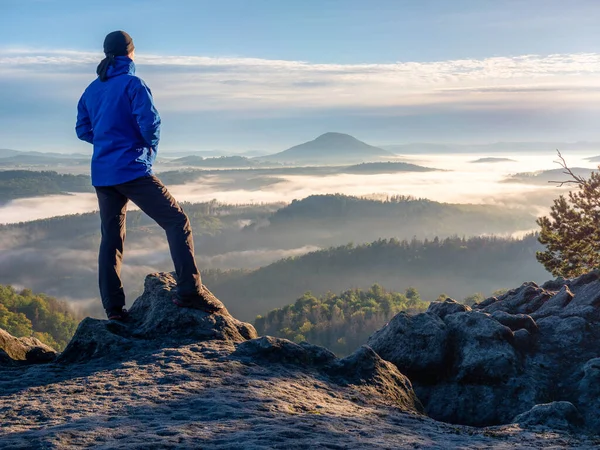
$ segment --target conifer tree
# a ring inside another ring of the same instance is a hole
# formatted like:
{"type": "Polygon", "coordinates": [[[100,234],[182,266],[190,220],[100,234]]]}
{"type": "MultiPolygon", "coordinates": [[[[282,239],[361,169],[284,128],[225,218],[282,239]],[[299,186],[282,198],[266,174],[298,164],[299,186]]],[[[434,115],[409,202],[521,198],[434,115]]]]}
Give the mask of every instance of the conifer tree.
{"type": "Polygon", "coordinates": [[[561,186],[565,184],[574,184],[577,188],[568,193],[567,197],[561,195],[554,202],[549,215],[538,218],[537,223],[541,228],[539,242],[546,246],[546,251],[536,253],[537,260],[550,272],[555,276],[561,276],[567,278],[575,277],[600,267],[600,172],[592,172],[589,178],[584,178],[575,174],[568,167],[559,151],[560,165],[565,169],[564,173],[570,176],[570,180],[556,183],[561,186]]]}

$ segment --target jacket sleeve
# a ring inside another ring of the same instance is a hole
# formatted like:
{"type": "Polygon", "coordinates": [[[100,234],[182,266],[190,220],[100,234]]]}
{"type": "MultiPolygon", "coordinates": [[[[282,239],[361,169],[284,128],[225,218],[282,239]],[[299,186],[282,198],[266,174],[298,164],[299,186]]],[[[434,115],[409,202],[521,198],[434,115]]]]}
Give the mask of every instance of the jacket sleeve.
{"type": "Polygon", "coordinates": [[[148,145],[156,150],[160,139],[160,130],[161,120],[154,103],[151,91],[141,79],[138,79],[130,85],[130,96],[132,108],[132,112],[137,122],[142,136],[148,145]]]}
{"type": "Polygon", "coordinates": [[[75,128],[78,138],[91,144],[93,144],[93,131],[89,114],[85,105],[83,95],[78,104],[78,110],[76,126],[75,128]]]}

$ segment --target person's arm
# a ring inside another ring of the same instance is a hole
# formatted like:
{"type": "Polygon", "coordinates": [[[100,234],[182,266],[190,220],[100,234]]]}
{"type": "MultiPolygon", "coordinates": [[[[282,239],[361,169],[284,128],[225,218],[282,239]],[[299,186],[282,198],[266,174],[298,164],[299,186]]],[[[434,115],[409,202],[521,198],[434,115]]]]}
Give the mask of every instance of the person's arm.
{"type": "Polygon", "coordinates": [[[84,101],[82,96],[78,104],[78,109],[77,120],[75,129],[77,135],[79,139],[87,142],[93,145],[93,131],[91,121],[84,101]]]}
{"type": "Polygon", "coordinates": [[[160,138],[160,130],[161,120],[158,112],[154,104],[151,91],[141,79],[137,79],[131,84],[130,96],[132,107],[132,111],[140,130],[142,136],[148,145],[156,151],[160,138]]]}

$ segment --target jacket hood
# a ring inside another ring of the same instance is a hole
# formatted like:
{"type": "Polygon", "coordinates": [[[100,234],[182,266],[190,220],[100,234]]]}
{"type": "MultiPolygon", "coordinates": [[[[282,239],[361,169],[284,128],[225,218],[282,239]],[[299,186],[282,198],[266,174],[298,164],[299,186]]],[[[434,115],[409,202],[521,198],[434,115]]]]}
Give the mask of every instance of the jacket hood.
{"type": "Polygon", "coordinates": [[[126,56],[118,56],[114,58],[115,62],[114,66],[110,66],[106,72],[107,78],[111,78],[120,75],[124,74],[135,75],[135,64],[133,60],[126,56]]]}

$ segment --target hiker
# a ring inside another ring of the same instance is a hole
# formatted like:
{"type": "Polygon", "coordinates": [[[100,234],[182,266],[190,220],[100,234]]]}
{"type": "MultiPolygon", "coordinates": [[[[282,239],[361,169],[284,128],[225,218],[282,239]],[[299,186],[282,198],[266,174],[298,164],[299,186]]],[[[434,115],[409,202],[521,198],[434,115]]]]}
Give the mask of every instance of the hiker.
{"type": "Polygon", "coordinates": [[[215,312],[220,307],[202,295],[201,277],[195,261],[192,231],[188,217],[160,180],[153,174],[152,167],[156,157],[160,135],[161,120],[153,101],[152,93],[143,80],[135,76],[134,47],[132,38],[125,31],[115,31],[107,35],[104,41],[105,57],[97,67],[97,78],[87,87],[78,104],[76,131],[78,138],[93,145],[93,154],[91,164],[91,176],[98,198],[101,222],[101,241],[99,253],[99,285],[103,306],[110,320],[126,320],[125,296],[120,276],[126,228],[126,213],[129,199],[165,230],[177,278],[177,289],[172,301],[179,306],[197,308],[209,312],[215,312]]]}

